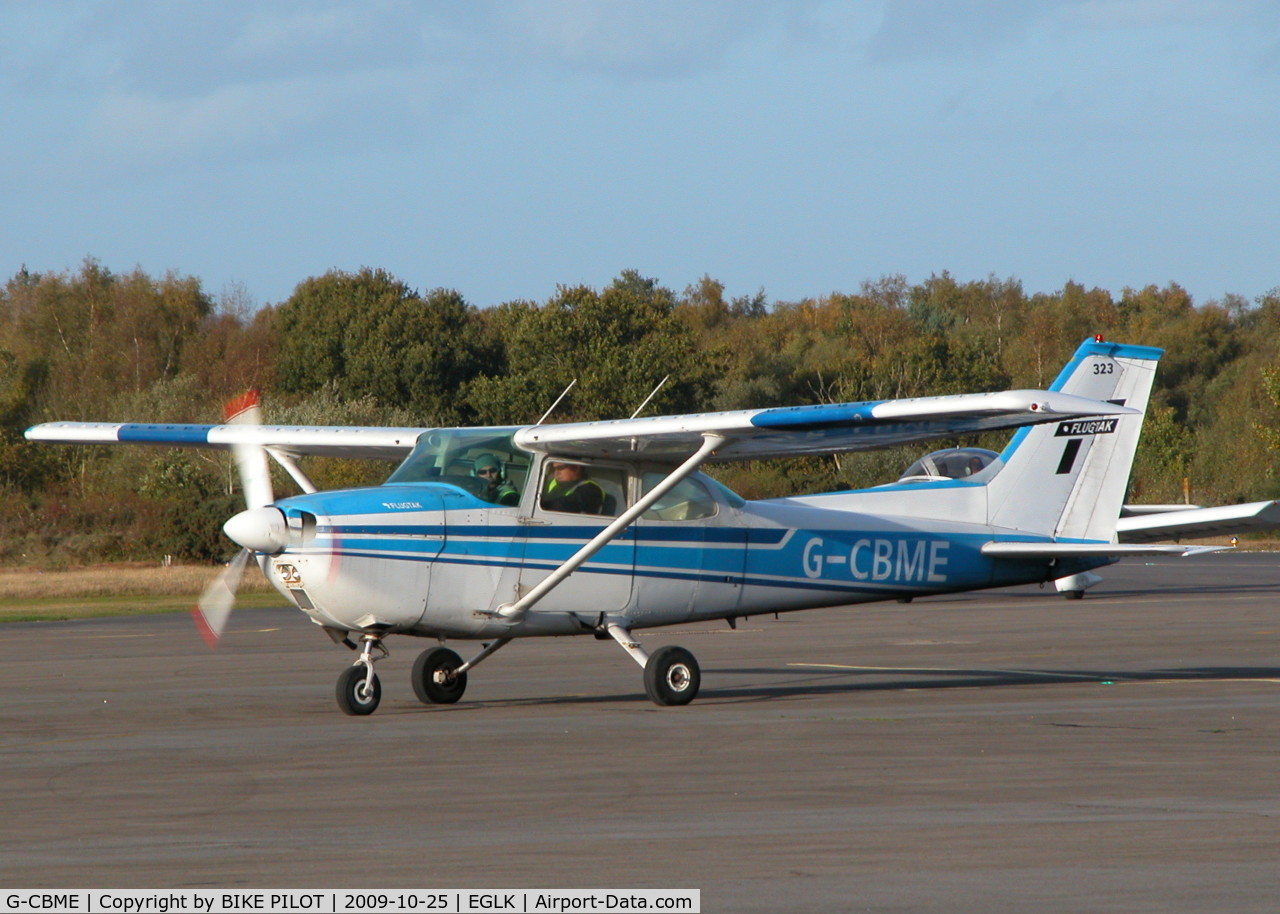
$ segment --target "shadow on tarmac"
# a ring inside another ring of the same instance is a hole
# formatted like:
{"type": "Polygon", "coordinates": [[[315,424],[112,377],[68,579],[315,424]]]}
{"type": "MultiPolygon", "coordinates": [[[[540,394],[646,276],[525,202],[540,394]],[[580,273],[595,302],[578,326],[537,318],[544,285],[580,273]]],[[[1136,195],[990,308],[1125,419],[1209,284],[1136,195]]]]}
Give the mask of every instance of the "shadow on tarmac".
{"type": "Polygon", "coordinates": [[[1216,681],[1280,681],[1280,667],[1203,667],[1136,671],[1128,670],[1031,670],[893,668],[810,670],[782,670],[763,668],[722,669],[715,672],[763,678],[803,674],[804,679],[790,684],[753,686],[724,689],[707,689],[705,685],[698,699],[729,698],[764,700],[808,695],[937,689],[1006,687],[1045,684],[1086,683],[1108,685],[1139,682],[1216,681]],[[814,682],[815,677],[836,681],[814,682]],[[854,676],[860,681],[848,681],[854,676]]]}
{"type": "MultiPolygon", "coordinates": [[[[1280,667],[1208,667],[1144,670],[1028,670],[897,668],[837,669],[720,668],[709,671],[712,677],[729,674],[760,679],[787,677],[789,682],[722,688],[707,685],[707,669],[695,704],[788,700],[810,696],[940,689],[991,688],[1037,685],[1090,684],[1106,686],[1146,682],[1235,681],[1280,681],[1280,667]]],[[[658,710],[641,691],[624,693],[585,695],[581,694],[463,702],[449,706],[434,706],[439,710],[480,710],[486,707],[545,707],[638,702],[646,709],[658,710]]]]}

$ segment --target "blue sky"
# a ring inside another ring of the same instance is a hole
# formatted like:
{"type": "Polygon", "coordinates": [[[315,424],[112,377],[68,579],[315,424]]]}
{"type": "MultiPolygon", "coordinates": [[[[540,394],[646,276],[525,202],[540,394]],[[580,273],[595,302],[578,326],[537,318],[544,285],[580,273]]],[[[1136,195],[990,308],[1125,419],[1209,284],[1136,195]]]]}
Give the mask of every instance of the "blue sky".
{"type": "Polygon", "coordinates": [[[560,283],[600,286],[630,268],[679,291],[706,274],[725,283],[730,296],[764,292],[774,302],[858,289],[862,282],[901,272],[913,283],[946,270],[961,280],[1017,276],[1029,292],[1059,290],[1068,279],[1109,289],[1178,282],[1202,303],[1233,292],[1251,299],[1280,285],[1280,0],[883,0],[879,2],[652,0],[438,3],[386,2],[0,2],[0,273],[73,270],[89,255],[113,269],[192,274],[214,295],[239,287],[259,304],[284,300],[300,280],[332,268],[383,267],[416,288],[453,287],[480,307],[518,298],[546,300],[560,283]]]}

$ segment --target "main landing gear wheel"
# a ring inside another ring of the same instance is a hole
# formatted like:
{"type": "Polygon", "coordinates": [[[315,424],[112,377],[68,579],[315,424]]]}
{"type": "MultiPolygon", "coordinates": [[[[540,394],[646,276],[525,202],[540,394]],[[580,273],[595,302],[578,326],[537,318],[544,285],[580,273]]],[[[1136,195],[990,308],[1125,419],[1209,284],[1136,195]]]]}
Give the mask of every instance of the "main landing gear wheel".
{"type": "Polygon", "coordinates": [[[658,705],[667,706],[688,704],[696,697],[700,684],[700,669],[693,655],[685,649],[675,646],[666,646],[655,651],[646,662],[644,673],[645,690],[648,697],[658,705]]]}
{"type": "Polygon", "coordinates": [[[357,664],[346,669],[337,679],[336,696],[339,707],[345,714],[361,716],[371,714],[379,705],[381,694],[381,686],[376,674],[372,676],[372,681],[368,683],[368,669],[362,664],[357,664]]]}
{"type": "Polygon", "coordinates": [[[423,652],[415,661],[412,674],[412,681],[415,694],[424,704],[449,704],[457,702],[463,695],[467,682],[467,672],[456,674],[452,672],[462,665],[462,660],[454,651],[443,647],[434,647],[423,652]]]}

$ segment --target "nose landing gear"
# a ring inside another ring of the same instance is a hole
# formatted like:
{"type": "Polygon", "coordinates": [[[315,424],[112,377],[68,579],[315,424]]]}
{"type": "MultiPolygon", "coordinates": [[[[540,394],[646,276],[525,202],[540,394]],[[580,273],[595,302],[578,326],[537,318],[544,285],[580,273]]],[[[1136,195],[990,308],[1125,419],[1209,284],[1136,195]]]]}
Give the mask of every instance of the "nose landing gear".
{"type": "Polygon", "coordinates": [[[383,645],[381,635],[366,634],[361,637],[362,650],[356,661],[339,676],[336,687],[336,697],[339,708],[347,715],[362,716],[372,714],[380,704],[381,686],[373,667],[375,662],[390,655],[383,645]]]}

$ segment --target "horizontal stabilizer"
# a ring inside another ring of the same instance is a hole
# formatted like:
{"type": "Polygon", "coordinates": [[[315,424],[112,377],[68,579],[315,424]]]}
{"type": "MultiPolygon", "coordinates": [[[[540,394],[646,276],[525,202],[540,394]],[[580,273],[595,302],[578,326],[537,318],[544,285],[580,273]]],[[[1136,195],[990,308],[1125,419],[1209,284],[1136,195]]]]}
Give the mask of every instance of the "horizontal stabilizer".
{"type": "Polygon", "coordinates": [[[981,546],[981,553],[991,558],[1024,559],[1120,557],[1147,555],[1166,555],[1185,556],[1220,551],[1229,547],[1196,545],[1136,545],[1107,543],[1007,542],[992,542],[981,546]]]}
{"type": "Polygon", "coordinates": [[[1179,504],[1157,505],[1146,505],[1126,504],[1121,507],[1120,517],[1133,517],[1144,515],[1178,512],[1201,509],[1201,505],[1179,504]]]}
{"type": "Polygon", "coordinates": [[[1124,543],[1143,543],[1165,540],[1214,536],[1229,536],[1280,528],[1280,501],[1274,500],[1236,505],[1183,509],[1120,518],[1117,524],[1117,536],[1124,543]]]}

